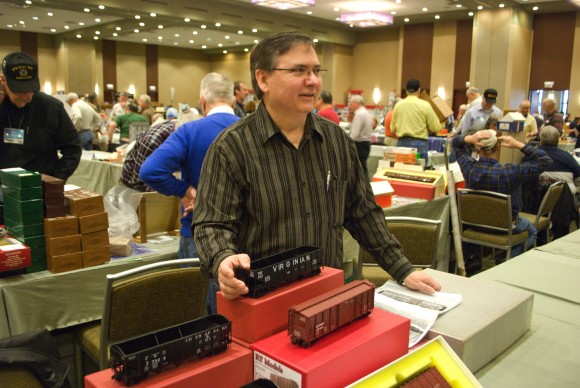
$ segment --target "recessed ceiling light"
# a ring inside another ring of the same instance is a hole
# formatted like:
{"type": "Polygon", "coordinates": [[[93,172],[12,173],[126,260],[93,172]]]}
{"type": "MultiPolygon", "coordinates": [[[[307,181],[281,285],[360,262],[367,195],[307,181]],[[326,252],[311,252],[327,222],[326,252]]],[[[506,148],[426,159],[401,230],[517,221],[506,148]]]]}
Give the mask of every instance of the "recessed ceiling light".
{"type": "Polygon", "coordinates": [[[151,13],[150,14],[151,17],[156,17],[157,15],[157,14],[153,12],[151,13]]]}
{"type": "Polygon", "coordinates": [[[95,21],[96,22],[98,23],[102,20],[100,18],[96,18],[95,21]]]}
{"type": "Polygon", "coordinates": [[[307,11],[307,15],[312,15],[313,14],[312,11],[307,11]]]}
{"type": "Polygon", "coordinates": [[[144,22],[140,22],[139,25],[140,27],[144,27],[145,25],[145,23],[144,22]]]}
{"type": "Polygon", "coordinates": [[[100,31],[95,31],[96,36],[97,35],[100,35],[100,31]]]}
{"type": "Polygon", "coordinates": [[[244,52],[249,52],[249,49],[248,48],[244,48],[244,52]]]}
{"type": "Polygon", "coordinates": [[[143,42],[147,42],[148,41],[147,38],[143,38],[142,40],[143,42]]]}
{"type": "Polygon", "coordinates": [[[34,20],[39,20],[39,17],[35,16],[31,18],[34,20]]]}
{"type": "Polygon", "coordinates": [[[461,8],[463,6],[460,4],[456,4],[457,9],[458,8],[461,8]]]}
{"type": "Polygon", "coordinates": [[[396,15],[398,13],[396,11],[392,11],[390,12],[392,15],[396,15]]]}
{"type": "Polygon", "coordinates": [[[315,38],[314,40],[313,38],[313,42],[315,43],[318,43],[319,41],[319,40],[315,38]]]}
{"type": "Polygon", "coordinates": [[[235,42],[236,45],[240,45],[240,42],[238,41],[235,42]]]}
{"type": "Polygon", "coordinates": [[[70,30],[70,26],[66,25],[65,24],[64,29],[68,30],[69,28],[70,30]]]}
{"type": "Polygon", "coordinates": [[[135,19],[139,20],[141,17],[140,15],[135,15],[135,19]]]}
{"type": "Polygon", "coordinates": [[[191,44],[194,44],[196,42],[193,40],[189,40],[190,45],[191,44]]]}
{"type": "Polygon", "coordinates": [[[538,6],[534,6],[533,9],[535,11],[536,11],[540,8],[538,6]]]}
{"type": "Polygon", "coordinates": [[[471,17],[475,14],[473,12],[469,12],[468,15],[469,16],[471,17]]]}
{"type": "Polygon", "coordinates": [[[23,25],[26,23],[23,21],[19,21],[19,24],[23,25]]]}
{"type": "Polygon", "coordinates": [[[98,40],[100,38],[98,36],[94,36],[94,40],[98,40]]]}
{"type": "Polygon", "coordinates": [[[203,29],[206,29],[207,28],[206,25],[201,25],[202,30],[203,29]]]}
{"type": "Polygon", "coordinates": [[[205,45],[200,46],[203,48],[201,49],[205,49],[208,47],[205,45]]]}
{"type": "Polygon", "coordinates": [[[428,10],[428,8],[427,7],[423,7],[422,10],[423,12],[427,12],[428,10]]]}
{"type": "Polygon", "coordinates": [[[139,33],[139,29],[134,29],[134,33],[139,33]]]}
{"type": "Polygon", "coordinates": [[[254,43],[257,44],[259,42],[256,38],[256,40],[254,40],[254,43]]]}
{"type": "Polygon", "coordinates": [[[118,26],[115,28],[117,31],[121,31],[122,28],[118,26]]]}
{"type": "Polygon", "coordinates": [[[75,36],[80,39],[81,37],[82,39],[82,35],[78,34],[75,36]]]}
{"type": "Polygon", "coordinates": [[[165,27],[162,25],[158,25],[157,27],[158,29],[162,29],[165,27]]]}
{"type": "Polygon", "coordinates": [[[53,16],[53,13],[52,12],[48,12],[47,15],[51,17],[53,16]]]}
{"type": "Polygon", "coordinates": [[[11,24],[8,24],[7,26],[8,28],[12,28],[15,27],[11,24]]]}
{"type": "Polygon", "coordinates": [[[340,21],[340,17],[338,17],[334,19],[337,21],[340,21]]]}
{"type": "Polygon", "coordinates": [[[230,37],[231,36],[227,35],[225,37],[226,40],[230,39],[230,37]]]}
{"type": "Polygon", "coordinates": [[[104,10],[106,7],[103,5],[99,5],[98,8],[102,10],[104,10]]]}
{"type": "Polygon", "coordinates": [[[176,37],[180,37],[180,35],[181,34],[177,33],[173,35],[176,37]]]}
{"type": "Polygon", "coordinates": [[[355,26],[352,24],[350,24],[349,27],[352,28],[355,26]]]}
{"type": "Polygon", "coordinates": [[[52,28],[49,30],[54,33],[55,31],[56,33],[56,29],[52,28]]]}
{"type": "Polygon", "coordinates": [[[197,31],[193,31],[192,33],[193,35],[197,35],[199,33],[197,31]]]}
{"type": "Polygon", "coordinates": [[[115,38],[116,37],[118,36],[118,32],[117,34],[116,32],[112,34],[115,38]]]}
{"type": "Polygon", "coordinates": [[[78,22],[79,26],[83,26],[86,24],[83,22],[79,22],[79,24],[78,22]]]}
{"type": "Polygon", "coordinates": [[[86,13],[90,12],[90,9],[89,8],[84,8],[84,12],[88,12],[86,13]]]}
{"type": "Polygon", "coordinates": [[[158,40],[162,40],[164,38],[162,36],[158,36],[158,40]]]}
{"type": "Polygon", "coordinates": [[[227,50],[223,50],[223,54],[227,54],[229,52],[227,50]]]}
{"type": "Polygon", "coordinates": [[[220,47],[223,47],[223,45],[224,44],[220,43],[219,42],[218,47],[222,48],[220,47]]]}
{"type": "Polygon", "coordinates": [[[332,9],[336,12],[339,12],[340,10],[340,8],[338,7],[334,7],[334,9],[332,9]]]}
{"type": "Polygon", "coordinates": [[[435,19],[439,20],[440,19],[440,15],[435,15],[435,19]]]}
{"type": "Polygon", "coordinates": [[[216,27],[221,27],[221,23],[217,22],[215,24],[216,27]]]}
{"type": "Polygon", "coordinates": [[[238,34],[241,35],[244,33],[242,30],[238,30],[238,34]]]}
{"type": "Polygon", "coordinates": [[[32,3],[32,1],[31,0],[27,0],[24,2],[28,5],[31,5],[32,3]]]}
{"type": "Polygon", "coordinates": [[[191,21],[191,19],[189,18],[184,18],[184,21],[187,23],[191,21]]]}
{"type": "Polygon", "coordinates": [[[482,10],[483,9],[483,5],[482,7],[481,5],[477,7],[478,10],[482,10]]]}
{"type": "Polygon", "coordinates": [[[408,22],[411,20],[409,18],[405,18],[404,21],[404,22],[408,22]]]}
{"type": "Polygon", "coordinates": [[[257,33],[259,31],[255,28],[253,28],[252,31],[253,33],[257,33]]]}
{"type": "Polygon", "coordinates": [[[396,0],[396,3],[399,4],[401,3],[401,0],[396,0]]]}
{"type": "Polygon", "coordinates": [[[499,6],[499,8],[503,8],[506,6],[502,3],[500,3],[499,6]]]}

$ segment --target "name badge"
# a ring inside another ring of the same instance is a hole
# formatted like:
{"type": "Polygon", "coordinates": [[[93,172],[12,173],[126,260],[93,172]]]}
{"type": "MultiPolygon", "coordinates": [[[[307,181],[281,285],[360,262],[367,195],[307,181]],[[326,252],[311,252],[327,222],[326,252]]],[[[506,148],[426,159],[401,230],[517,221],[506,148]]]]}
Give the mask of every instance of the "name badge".
{"type": "Polygon", "coordinates": [[[24,144],[24,131],[23,129],[11,128],[4,128],[4,143],[13,144],[20,144],[20,145],[24,144]]]}

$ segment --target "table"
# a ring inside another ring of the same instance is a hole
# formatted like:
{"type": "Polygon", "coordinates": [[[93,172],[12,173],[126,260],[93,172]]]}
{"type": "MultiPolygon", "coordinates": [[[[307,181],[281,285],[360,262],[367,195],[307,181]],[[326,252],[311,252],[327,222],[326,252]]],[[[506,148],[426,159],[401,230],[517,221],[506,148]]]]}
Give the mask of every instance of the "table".
{"type": "Polygon", "coordinates": [[[102,161],[98,160],[92,160],[93,152],[87,151],[83,151],[83,155],[77,168],[73,174],[67,180],[66,184],[73,184],[88,190],[104,195],[107,191],[118,183],[122,172],[122,163],[102,161]]]}
{"type": "Polygon", "coordinates": [[[536,386],[569,387],[578,385],[578,370],[580,362],[580,284],[577,280],[580,276],[580,258],[578,254],[580,246],[580,231],[576,231],[544,246],[533,249],[505,263],[478,274],[476,278],[493,280],[528,290],[534,293],[534,305],[532,313],[532,327],[520,339],[486,366],[475,374],[483,386],[512,388],[536,386]]]}
{"type": "MultiPolygon", "coordinates": [[[[398,198],[394,195],[393,200],[394,206],[384,209],[385,216],[397,216],[418,217],[442,221],[439,240],[436,269],[441,271],[448,272],[449,262],[449,233],[450,211],[449,197],[445,196],[433,199],[428,201],[422,200],[412,203],[397,206],[397,202],[401,203],[403,198],[398,198]]],[[[347,271],[352,266],[352,275],[354,279],[362,279],[362,262],[359,262],[359,246],[357,241],[345,230],[343,242],[343,253],[345,264],[342,269],[345,269],[345,277],[349,277],[347,271]]]]}
{"type": "Polygon", "coordinates": [[[164,245],[143,244],[147,247],[158,251],[143,257],[116,260],[107,264],[56,274],[46,271],[0,278],[0,338],[28,332],[45,328],[49,330],[64,328],[100,319],[102,314],[105,289],[105,278],[107,274],[116,273],[150,263],[177,258],[177,254],[179,239],[164,245]]]}

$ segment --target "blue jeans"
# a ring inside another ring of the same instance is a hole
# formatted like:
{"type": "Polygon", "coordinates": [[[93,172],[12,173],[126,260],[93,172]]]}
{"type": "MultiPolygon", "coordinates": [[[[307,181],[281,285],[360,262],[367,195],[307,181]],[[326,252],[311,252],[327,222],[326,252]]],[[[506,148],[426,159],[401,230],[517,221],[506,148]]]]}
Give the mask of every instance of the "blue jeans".
{"type": "Polygon", "coordinates": [[[216,294],[220,289],[217,281],[212,278],[209,282],[206,299],[206,306],[208,315],[217,314],[217,301],[216,294]]]}
{"type": "Polygon", "coordinates": [[[419,139],[410,137],[403,137],[398,139],[397,146],[400,147],[405,147],[416,148],[418,153],[419,153],[421,158],[425,159],[425,166],[429,165],[428,164],[428,140],[419,139]]]}
{"type": "Polygon", "coordinates": [[[83,150],[93,150],[93,134],[91,130],[83,130],[78,133],[78,134],[81,145],[83,150]]]}
{"type": "Polygon", "coordinates": [[[178,259],[194,258],[198,258],[199,256],[197,249],[195,245],[193,237],[187,237],[181,236],[179,244],[178,255],[178,259]]]}
{"type": "MultiPolygon", "coordinates": [[[[527,245],[527,249],[531,249],[537,237],[537,231],[534,226],[530,221],[523,217],[519,217],[514,226],[513,230],[513,234],[522,233],[520,232],[526,231],[528,232],[527,245]]],[[[520,244],[512,249],[512,253],[511,258],[515,257],[519,255],[523,252],[523,244],[520,244]]]]}

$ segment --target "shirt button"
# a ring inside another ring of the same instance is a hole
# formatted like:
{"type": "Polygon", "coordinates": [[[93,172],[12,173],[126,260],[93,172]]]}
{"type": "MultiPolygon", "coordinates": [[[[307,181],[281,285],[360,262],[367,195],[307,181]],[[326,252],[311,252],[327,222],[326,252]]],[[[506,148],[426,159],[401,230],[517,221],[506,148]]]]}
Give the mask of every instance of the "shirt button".
{"type": "Polygon", "coordinates": [[[306,217],[309,218],[310,218],[311,214],[312,213],[306,213],[306,217]]]}

